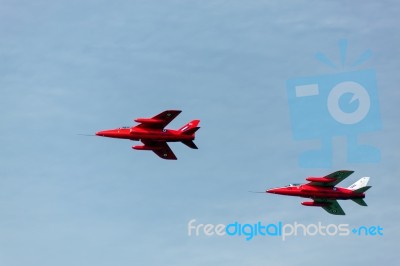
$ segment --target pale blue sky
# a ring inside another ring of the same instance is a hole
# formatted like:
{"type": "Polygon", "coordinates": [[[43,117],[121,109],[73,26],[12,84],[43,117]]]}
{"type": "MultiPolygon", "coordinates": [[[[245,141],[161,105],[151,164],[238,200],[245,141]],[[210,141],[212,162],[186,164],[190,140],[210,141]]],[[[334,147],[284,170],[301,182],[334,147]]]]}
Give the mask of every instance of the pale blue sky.
{"type": "Polygon", "coordinates": [[[280,1],[76,1],[16,1],[0,0],[0,124],[0,264],[6,266],[137,265],[305,265],[370,264],[396,265],[398,260],[399,209],[394,188],[399,175],[399,70],[400,37],[399,4],[395,1],[293,1],[287,4],[280,1]],[[318,142],[293,142],[285,83],[289,78],[332,73],[330,69],[315,59],[315,53],[322,52],[339,61],[338,42],[341,38],[349,41],[348,55],[352,60],[368,48],[373,52],[373,57],[357,69],[375,69],[377,76],[383,131],[363,135],[360,139],[381,149],[382,161],[376,164],[352,164],[345,162],[345,138],[334,138],[334,167],[327,169],[306,169],[299,167],[297,160],[300,153],[318,142]],[[346,223],[357,225],[382,225],[386,234],[380,238],[309,238],[299,237],[283,242],[277,239],[257,239],[247,242],[242,238],[188,238],[187,223],[194,218],[200,223],[263,222],[346,223]],[[170,144],[179,161],[163,161],[152,153],[131,150],[131,141],[84,137],[76,134],[134,124],[133,118],[154,115],[166,109],[184,110],[169,126],[176,129],[192,119],[202,119],[196,140],[199,150],[192,150],[179,143],[170,144]],[[322,175],[338,169],[351,169],[357,171],[341,185],[348,186],[362,176],[371,176],[372,189],[367,192],[367,209],[348,201],[340,203],[347,214],[344,218],[330,215],[321,209],[301,206],[302,199],[247,193],[303,180],[310,175],[322,175]]]}

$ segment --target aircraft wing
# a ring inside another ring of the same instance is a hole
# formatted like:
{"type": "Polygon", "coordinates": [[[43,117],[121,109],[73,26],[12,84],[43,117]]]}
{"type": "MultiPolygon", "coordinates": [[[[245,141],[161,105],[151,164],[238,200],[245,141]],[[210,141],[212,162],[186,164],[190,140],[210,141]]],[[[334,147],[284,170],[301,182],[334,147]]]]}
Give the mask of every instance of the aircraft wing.
{"type": "Polygon", "coordinates": [[[133,121],[137,122],[141,124],[135,126],[141,128],[162,129],[169,124],[172,120],[178,116],[181,112],[180,110],[167,110],[151,118],[138,118],[133,121]]]}
{"type": "Polygon", "coordinates": [[[142,141],[149,150],[151,150],[162,159],[173,160],[177,160],[177,158],[169,146],[166,142],[156,141],[142,141]]]}
{"type": "Polygon", "coordinates": [[[336,200],[317,199],[315,199],[314,202],[323,204],[325,203],[328,205],[322,206],[321,206],[324,210],[331,214],[336,215],[345,215],[345,213],[339,204],[336,200]]]}
{"type": "Polygon", "coordinates": [[[308,185],[316,186],[333,187],[335,186],[353,173],[355,171],[344,170],[340,170],[323,177],[309,177],[305,180],[310,181],[308,185]]]}

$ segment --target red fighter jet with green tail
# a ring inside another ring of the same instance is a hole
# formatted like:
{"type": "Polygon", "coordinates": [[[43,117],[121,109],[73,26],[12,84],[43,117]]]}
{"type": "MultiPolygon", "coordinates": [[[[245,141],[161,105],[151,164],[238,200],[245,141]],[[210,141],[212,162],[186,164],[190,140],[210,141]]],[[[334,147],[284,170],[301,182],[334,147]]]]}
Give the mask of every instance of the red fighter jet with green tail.
{"type": "Polygon", "coordinates": [[[100,131],[96,133],[97,136],[126,139],[137,141],[141,141],[144,145],[133,146],[132,148],[138,150],[148,150],[152,151],[160,157],[169,160],[176,160],[177,158],[168,145],[167,142],[181,142],[189,147],[193,149],[198,149],[193,141],[195,138],[195,132],[201,127],[198,127],[200,120],[193,120],[177,130],[165,129],[168,124],[182,112],[179,110],[167,110],[151,118],[136,118],[134,121],[140,124],[138,125],[130,127],[124,127],[113,129],[100,131]]]}
{"type": "Polygon", "coordinates": [[[269,189],[265,192],[276,194],[309,198],[313,200],[300,203],[305,206],[312,206],[321,207],[329,213],[336,215],[345,215],[345,213],[337,201],[338,200],[346,200],[350,199],[362,206],[367,206],[366,202],[362,199],[365,198],[365,192],[372,186],[367,186],[370,177],[363,177],[347,188],[337,187],[335,186],[354,172],[355,171],[344,170],[340,170],[323,177],[309,177],[305,179],[310,183],[302,184],[293,184],[283,187],[269,189]]]}

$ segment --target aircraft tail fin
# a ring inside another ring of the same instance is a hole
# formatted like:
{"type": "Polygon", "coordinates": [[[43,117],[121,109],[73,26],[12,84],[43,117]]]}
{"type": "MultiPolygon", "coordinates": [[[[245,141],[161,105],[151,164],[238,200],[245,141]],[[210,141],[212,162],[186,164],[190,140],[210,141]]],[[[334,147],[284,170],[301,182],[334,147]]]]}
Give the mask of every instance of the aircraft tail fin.
{"type": "Polygon", "coordinates": [[[190,135],[194,134],[200,127],[198,127],[198,125],[200,122],[200,120],[193,120],[191,121],[179,129],[178,130],[181,134],[190,135]]]}
{"type": "Polygon", "coordinates": [[[367,206],[367,203],[361,198],[355,198],[351,200],[355,201],[354,202],[362,206],[367,206]]]}
{"type": "Polygon", "coordinates": [[[356,191],[361,188],[366,187],[370,178],[371,177],[362,177],[362,178],[355,182],[355,183],[348,187],[348,189],[355,191],[356,191]]]}

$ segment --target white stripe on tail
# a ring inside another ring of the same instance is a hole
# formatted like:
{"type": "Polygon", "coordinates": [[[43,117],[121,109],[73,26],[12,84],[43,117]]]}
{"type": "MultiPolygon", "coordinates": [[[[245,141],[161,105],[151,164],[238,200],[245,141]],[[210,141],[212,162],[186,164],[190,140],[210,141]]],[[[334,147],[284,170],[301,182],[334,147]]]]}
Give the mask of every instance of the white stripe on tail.
{"type": "Polygon", "coordinates": [[[179,129],[177,130],[182,133],[189,132],[189,134],[193,134],[194,132],[198,130],[198,125],[200,121],[201,120],[193,120],[191,121],[179,129]],[[197,128],[195,131],[194,128],[197,128]]]}

